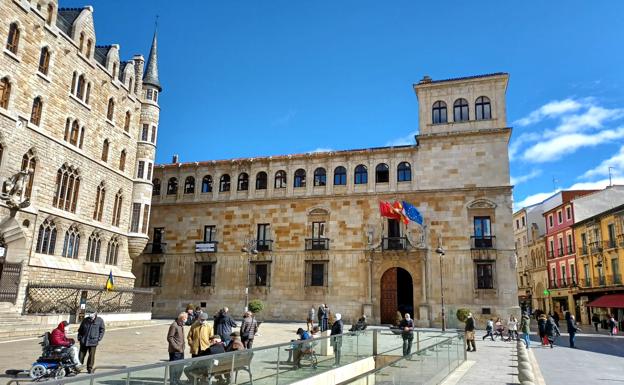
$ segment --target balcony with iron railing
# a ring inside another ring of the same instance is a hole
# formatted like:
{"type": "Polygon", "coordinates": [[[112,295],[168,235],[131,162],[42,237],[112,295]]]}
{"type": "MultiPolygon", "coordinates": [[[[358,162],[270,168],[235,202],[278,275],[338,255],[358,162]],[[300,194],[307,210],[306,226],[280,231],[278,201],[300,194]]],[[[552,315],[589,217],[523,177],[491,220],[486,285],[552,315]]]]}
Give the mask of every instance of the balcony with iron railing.
{"type": "Polygon", "coordinates": [[[329,241],[331,241],[327,238],[306,238],[305,241],[305,250],[311,250],[315,251],[318,250],[329,250],[329,241]]]}
{"type": "Polygon", "coordinates": [[[256,241],[256,249],[259,253],[260,252],[272,251],[272,248],[273,240],[265,239],[259,239],[257,240],[256,241]]]}
{"type": "Polygon", "coordinates": [[[557,251],[557,257],[561,257],[565,255],[564,248],[558,248],[557,251]]]}
{"type": "Polygon", "coordinates": [[[606,241],[604,241],[604,249],[614,249],[618,247],[618,244],[615,238],[614,239],[610,239],[606,241]]]}
{"type": "Polygon", "coordinates": [[[556,289],[558,288],[557,281],[556,279],[550,279],[549,281],[548,288],[551,289],[556,289]]]}
{"type": "Polygon", "coordinates": [[[611,275],[606,275],[606,285],[608,286],[621,285],[622,283],[621,275],[619,274],[615,274],[611,275]]]}
{"type": "Polygon", "coordinates": [[[590,277],[585,277],[582,281],[583,287],[588,288],[590,288],[592,284],[592,281],[590,277]]]}
{"type": "Polygon", "coordinates": [[[554,258],[555,257],[555,253],[554,250],[548,250],[546,251],[547,255],[547,258],[550,259],[554,258]]]}
{"type": "Polygon", "coordinates": [[[471,248],[476,249],[491,249],[495,248],[495,239],[496,237],[492,235],[482,235],[480,236],[471,236],[471,248]]]}
{"type": "Polygon", "coordinates": [[[199,241],[195,242],[195,252],[198,253],[214,253],[218,251],[218,242],[214,241],[199,241]]]}
{"type": "Polygon", "coordinates": [[[570,255],[574,254],[574,247],[573,249],[572,245],[569,245],[565,247],[565,249],[566,255],[570,255]]]}
{"type": "Polygon", "coordinates": [[[387,251],[406,250],[408,245],[407,237],[383,237],[382,240],[382,250],[387,251]]]}
{"type": "Polygon", "coordinates": [[[617,242],[618,247],[623,248],[624,248],[624,234],[620,234],[616,236],[617,242]]]}
{"type": "Polygon", "coordinates": [[[604,248],[604,245],[602,241],[597,241],[589,243],[589,250],[591,254],[597,254],[602,252],[604,248]]]}
{"type": "Polygon", "coordinates": [[[144,251],[145,254],[163,254],[167,252],[167,243],[159,242],[161,243],[147,243],[145,248],[144,251]]]}
{"type": "Polygon", "coordinates": [[[589,250],[587,245],[583,245],[583,246],[578,248],[578,252],[580,256],[588,255],[589,250]]]}

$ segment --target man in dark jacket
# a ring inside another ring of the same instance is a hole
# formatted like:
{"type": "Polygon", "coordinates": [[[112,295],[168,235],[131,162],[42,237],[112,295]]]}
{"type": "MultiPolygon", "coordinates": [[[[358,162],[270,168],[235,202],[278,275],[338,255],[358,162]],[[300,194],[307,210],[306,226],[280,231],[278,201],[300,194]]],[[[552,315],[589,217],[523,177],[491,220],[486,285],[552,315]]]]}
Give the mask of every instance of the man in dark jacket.
{"type": "Polygon", "coordinates": [[[341,348],[342,344],[343,324],[340,313],[335,313],[335,321],[332,325],[330,335],[332,336],[331,343],[333,347],[335,358],[335,366],[339,366],[340,362],[341,348]]]}
{"type": "Polygon", "coordinates": [[[570,348],[575,348],[575,337],[576,333],[581,330],[576,326],[576,323],[575,318],[573,315],[569,314],[566,321],[567,321],[567,327],[569,335],[569,338],[570,348]]]}
{"type": "Polygon", "coordinates": [[[598,326],[600,323],[600,317],[597,313],[593,313],[592,318],[592,322],[594,325],[596,333],[597,332],[599,332],[598,326]]]}
{"type": "Polygon", "coordinates": [[[219,313],[215,316],[214,321],[215,333],[221,336],[221,338],[226,347],[228,346],[231,338],[230,335],[232,332],[232,328],[238,327],[235,321],[230,317],[229,313],[229,309],[226,307],[219,311],[219,313]]]}
{"type": "Polygon", "coordinates": [[[400,322],[399,327],[402,331],[403,347],[403,356],[407,356],[411,354],[411,349],[413,342],[414,335],[413,332],[414,327],[414,323],[409,313],[405,313],[404,319],[400,322]]]}
{"type": "Polygon", "coordinates": [[[80,350],[79,354],[80,362],[84,365],[84,360],[88,352],[87,370],[90,374],[94,368],[95,355],[97,346],[104,336],[105,330],[105,325],[102,318],[98,317],[96,313],[90,313],[85,318],[80,325],[78,332],[78,339],[80,343],[80,350]]]}
{"type": "Polygon", "coordinates": [[[475,323],[474,318],[473,318],[471,313],[469,313],[465,323],[465,336],[467,347],[467,351],[471,351],[476,351],[475,338],[475,323]],[[471,346],[472,346],[472,350],[471,350],[471,346]]]}
{"type": "MultiPolygon", "coordinates": [[[[187,320],[188,315],[187,311],[179,314],[176,320],[170,325],[167,336],[168,345],[169,359],[171,361],[183,360],[184,358],[185,341],[184,334],[184,326],[187,320]]],[[[184,365],[172,365],[170,368],[170,382],[172,385],[176,385],[180,384],[180,379],[184,365]]]]}
{"type": "Polygon", "coordinates": [[[317,314],[318,324],[322,332],[326,330],[327,330],[327,324],[323,325],[323,319],[327,317],[325,304],[321,304],[318,309],[317,314]]]}

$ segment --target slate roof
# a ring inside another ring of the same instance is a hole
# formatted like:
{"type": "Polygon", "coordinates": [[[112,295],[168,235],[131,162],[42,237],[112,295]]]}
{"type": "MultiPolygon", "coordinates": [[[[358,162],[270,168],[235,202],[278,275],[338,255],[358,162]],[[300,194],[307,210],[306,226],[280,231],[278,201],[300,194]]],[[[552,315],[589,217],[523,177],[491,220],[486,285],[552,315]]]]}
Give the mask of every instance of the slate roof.
{"type": "Polygon", "coordinates": [[[508,75],[508,73],[504,72],[495,72],[497,73],[493,73],[477,75],[461,77],[444,79],[436,80],[429,79],[427,80],[422,80],[416,85],[427,84],[432,84],[444,82],[457,81],[474,79],[491,77],[504,75],[508,75]]]}
{"type": "Polygon", "coordinates": [[[61,8],[58,10],[58,14],[56,22],[57,27],[67,35],[71,35],[71,30],[74,22],[83,10],[85,8],[61,8]]]}
{"type": "Polygon", "coordinates": [[[152,85],[157,87],[159,91],[162,91],[162,88],[160,84],[158,74],[157,51],[157,33],[155,30],[152,43],[145,71],[143,78],[143,83],[146,84],[152,85]]]}
{"type": "Polygon", "coordinates": [[[107,45],[105,46],[96,46],[95,48],[94,57],[98,63],[99,63],[103,66],[106,67],[106,62],[107,56],[109,52],[112,47],[112,45],[107,45]]]}

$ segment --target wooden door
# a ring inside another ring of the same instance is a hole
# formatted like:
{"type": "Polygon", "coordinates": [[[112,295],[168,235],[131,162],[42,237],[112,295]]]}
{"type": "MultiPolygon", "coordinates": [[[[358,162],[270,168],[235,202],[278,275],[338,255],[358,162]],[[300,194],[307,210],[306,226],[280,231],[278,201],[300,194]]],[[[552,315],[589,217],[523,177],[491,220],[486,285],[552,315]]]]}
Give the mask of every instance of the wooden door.
{"type": "Polygon", "coordinates": [[[384,273],[381,279],[381,304],[380,302],[381,310],[381,323],[394,324],[395,321],[398,303],[397,286],[397,268],[391,268],[384,273]]]}

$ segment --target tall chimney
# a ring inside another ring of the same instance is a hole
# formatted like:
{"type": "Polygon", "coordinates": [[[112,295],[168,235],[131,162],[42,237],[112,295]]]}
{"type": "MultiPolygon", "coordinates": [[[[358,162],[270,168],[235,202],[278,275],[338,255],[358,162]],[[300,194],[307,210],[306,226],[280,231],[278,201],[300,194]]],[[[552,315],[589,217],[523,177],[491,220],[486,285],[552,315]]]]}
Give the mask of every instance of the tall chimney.
{"type": "Polygon", "coordinates": [[[178,154],[174,154],[172,159],[172,163],[176,164],[177,163],[179,162],[179,156],[178,154]]]}

